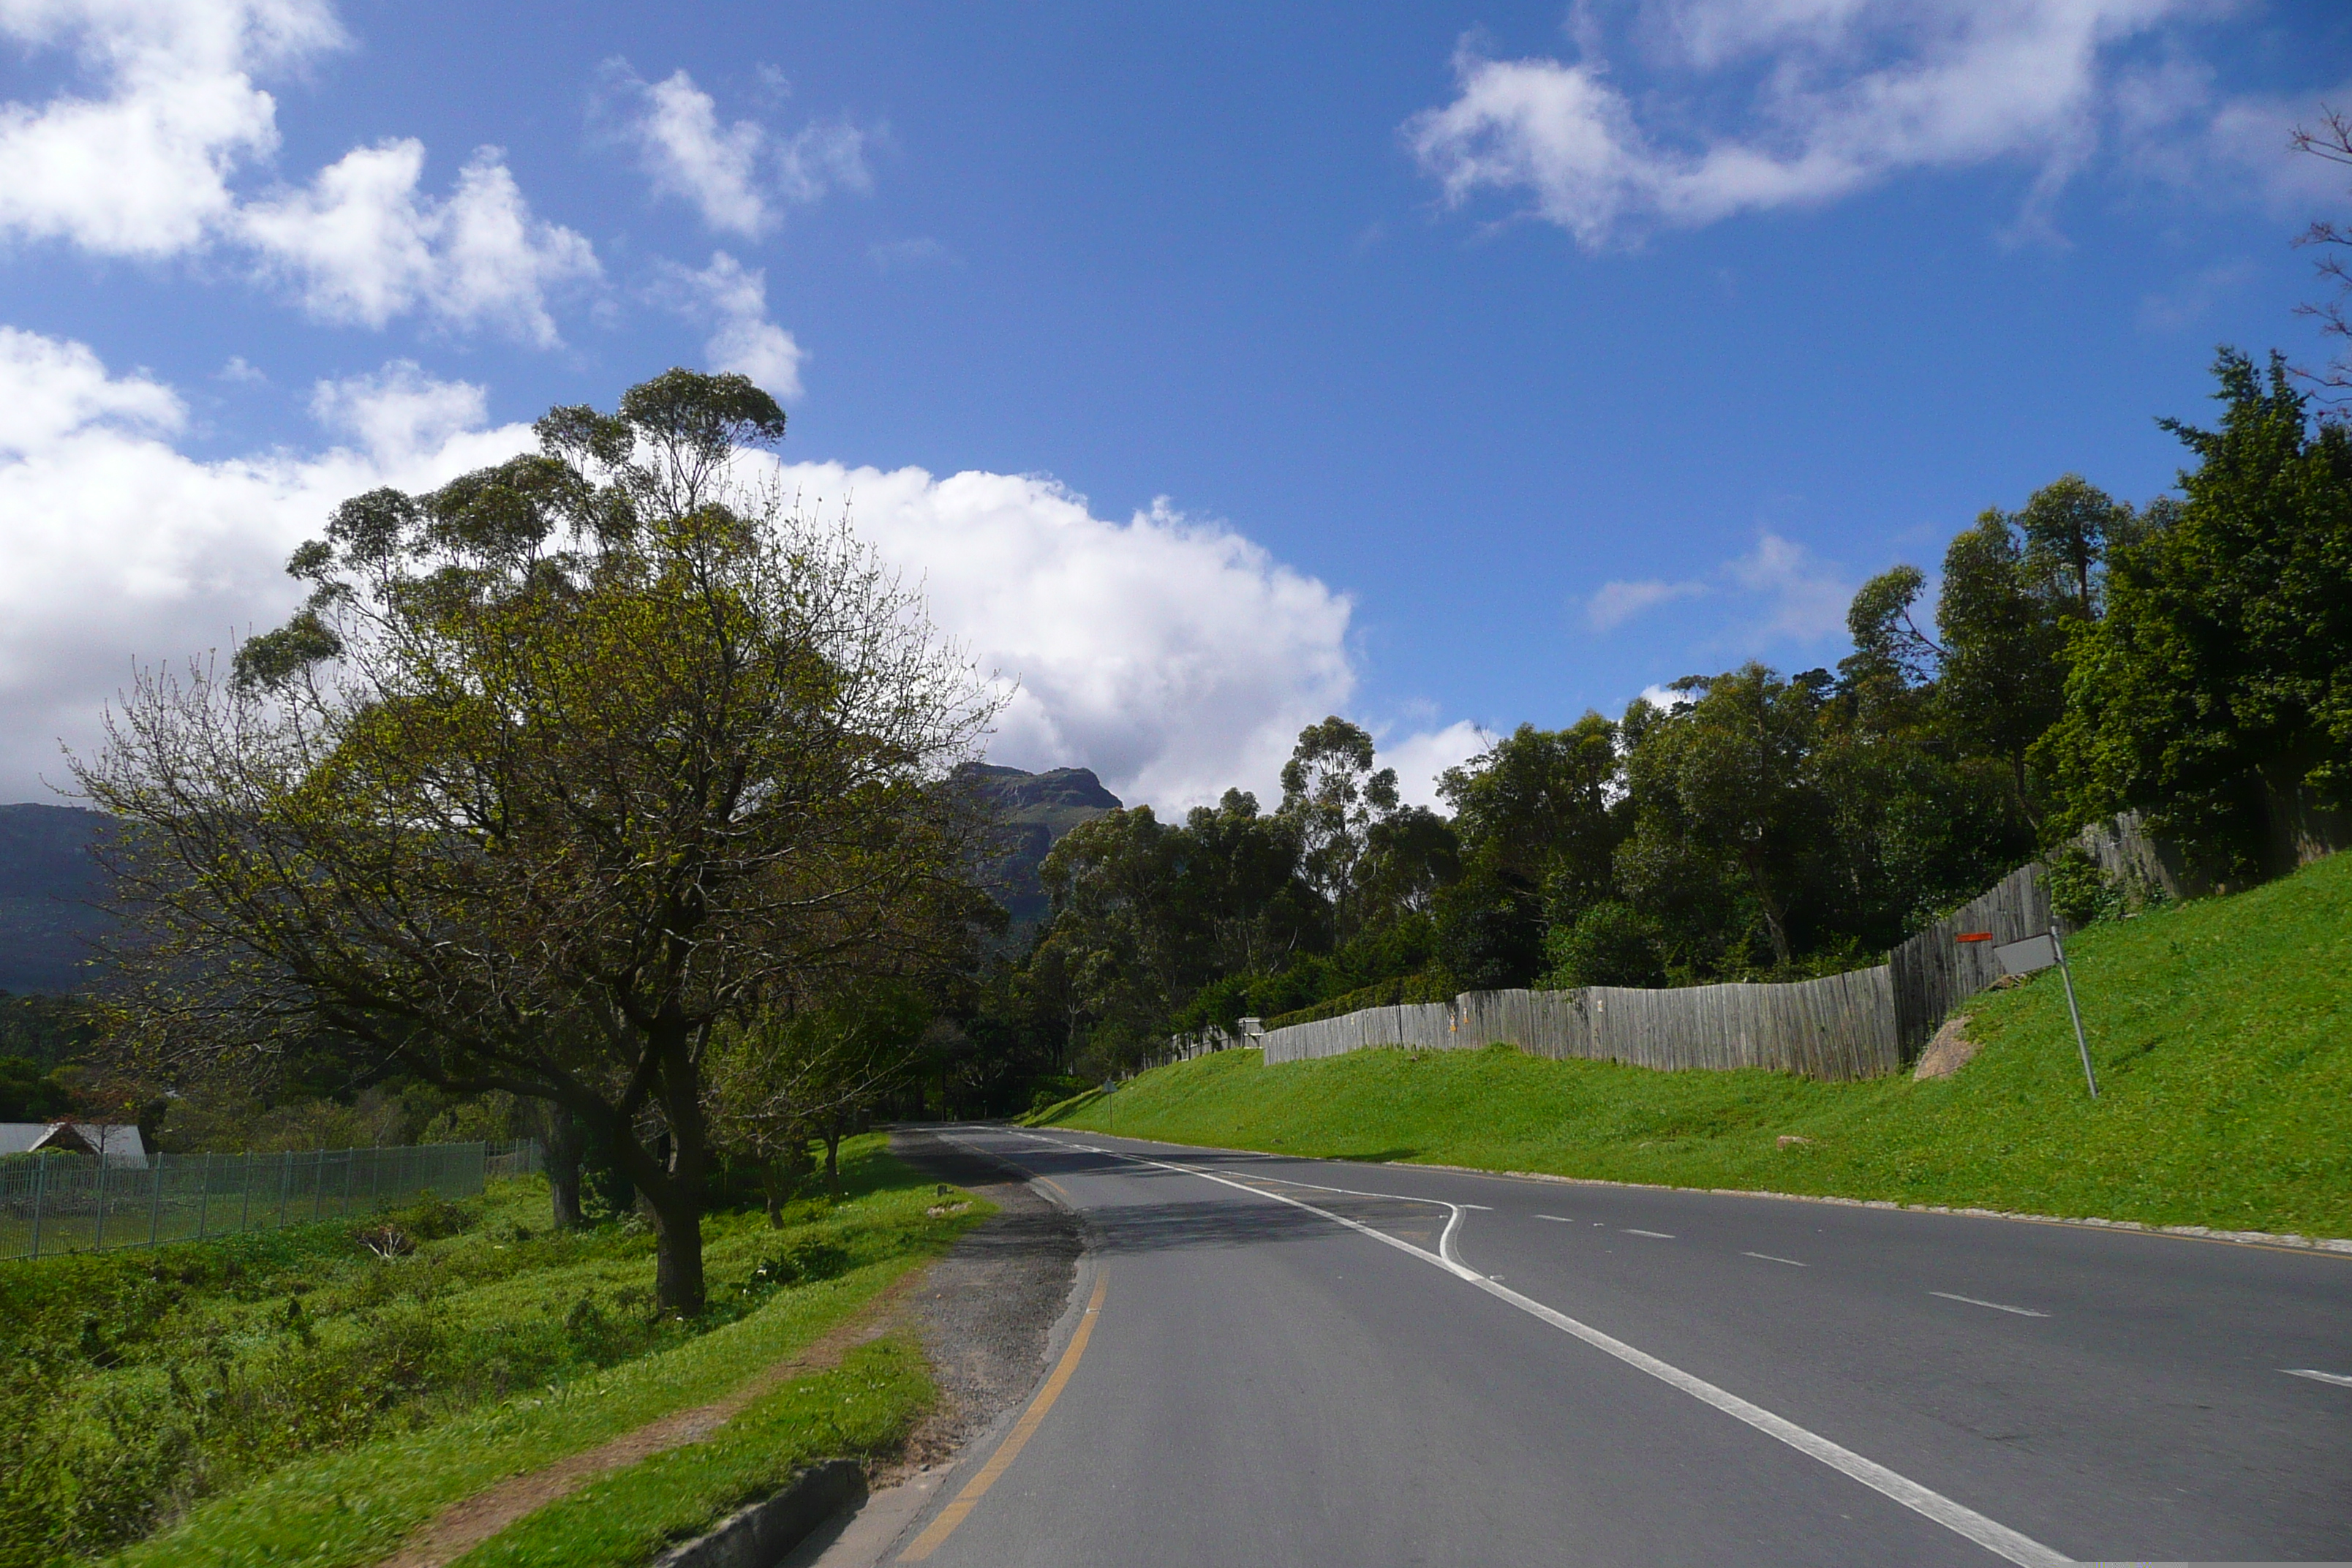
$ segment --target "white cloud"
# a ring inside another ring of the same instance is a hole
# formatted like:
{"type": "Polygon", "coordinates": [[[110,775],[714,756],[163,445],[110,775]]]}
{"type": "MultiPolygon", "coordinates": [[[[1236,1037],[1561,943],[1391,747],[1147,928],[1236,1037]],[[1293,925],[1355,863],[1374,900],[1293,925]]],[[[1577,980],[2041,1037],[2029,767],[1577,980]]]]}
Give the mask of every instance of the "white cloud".
{"type": "Polygon", "coordinates": [[[319,174],[308,189],[284,192],[247,207],[236,222],[241,236],[263,259],[265,269],[289,281],[310,314],[321,320],[381,327],[392,318],[419,309],[456,327],[495,325],[541,347],[560,341],[547,305],[551,290],[599,273],[593,246],[574,231],[535,218],[496,149],[481,148],[463,169],[450,196],[436,201],[418,191],[426,151],[412,138],[354,150],[319,174]]]}
{"type": "Polygon", "coordinates": [[[1120,796],[1172,810],[1213,800],[1228,786],[1253,788],[1270,805],[1279,771],[1302,728],[1344,708],[1356,680],[1346,646],[1350,601],[1281,563],[1229,527],[1187,519],[1160,503],[1122,523],[1094,518],[1084,500],[1045,479],[970,471],[941,479],[914,468],[888,471],[800,463],[782,468],[784,488],[811,505],[846,505],[854,525],[926,593],[939,624],[966,643],[976,664],[1020,685],[991,749],[994,760],[1017,766],[1090,765],[1120,796]]]}
{"type": "Polygon", "coordinates": [[[459,430],[425,412],[459,400],[404,365],[323,397],[324,407],[373,448],[196,461],[172,446],[185,419],[178,395],[142,375],[110,375],[86,346],[0,327],[0,550],[9,567],[0,574],[0,800],[48,798],[40,780],[64,781],[58,738],[85,751],[96,743],[100,710],[127,681],[135,660],[179,660],[278,621],[300,595],[281,567],[293,544],[316,534],[336,502],[379,484],[425,488],[528,447],[530,429],[459,430]]]}
{"type": "Polygon", "coordinates": [[[363,451],[385,468],[405,467],[449,447],[458,436],[482,428],[488,422],[487,390],[477,384],[441,381],[428,375],[413,360],[391,362],[374,374],[316,383],[310,403],[311,414],[327,430],[356,438],[363,451]]]}
{"type": "MultiPolygon", "coordinates": [[[[1657,226],[1697,227],[1739,213],[1827,204],[1906,172],[1964,168],[2006,160],[2036,173],[2024,226],[2091,155],[2108,121],[2145,120],[2147,79],[2118,58],[2132,42],[2226,8],[2211,0],[1645,0],[1633,32],[1663,75],[1658,92],[1634,94],[1617,82],[1589,11],[1580,10],[1580,58],[1494,59],[1466,38],[1455,56],[1456,97],[1405,123],[1406,143],[1453,205],[1491,190],[1525,200],[1528,210],[1595,249],[1657,226]],[[1739,106],[1728,118],[1704,110],[1729,102],[1739,106]]],[[[2237,105],[2204,110],[2209,125],[2224,128],[2237,105]]]]}
{"type": "MultiPolygon", "coordinates": [[[[94,745],[100,710],[139,661],[176,660],[280,620],[300,595],[281,565],[342,499],[382,484],[423,489],[533,446],[527,426],[482,428],[486,397],[479,386],[436,381],[408,362],[314,389],[313,411],[344,443],[326,451],[197,461],[171,444],[186,418],[177,395],[142,374],[112,375],[85,346],[0,328],[0,799],[44,798],[37,775],[62,779],[55,741],[94,745]]],[[[796,464],[780,469],[784,490],[814,510],[848,509],[854,524],[926,593],[940,626],[964,642],[980,668],[1021,681],[992,748],[997,759],[1021,766],[1089,765],[1125,797],[1180,809],[1239,783],[1267,798],[1300,728],[1346,706],[1356,679],[1348,655],[1349,600],[1279,563],[1229,527],[1186,519],[1160,505],[1122,523],[1094,518],[1082,499],[1037,477],[796,464]]],[[[1397,748],[1417,770],[1454,744],[1442,732],[1397,748]]]]}
{"type": "Polygon", "coordinates": [[[183,0],[177,4],[109,3],[105,0],[13,0],[0,6],[0,32],[25,46],[71,49],[99,91],[89,98],[62,92],[38,107],[12,101],[0,109],[0,232],[37,239],[63,239],[100,254],[160,258],[195,247],[235,205],[226,179],[242,162],[269,156],[278,146],[274,100],[250,79],[253,71],[297,64],[344,42],[331,6],[317,0],[183,0]]]}
{"type": "Polygon", "coordinates": [[[712,329],[704,349],[711,370],[742,374],[779,400],[801,395],[800,366],[806,355],[791,333],[767,319],[763,270],[745,268],[725,251],[714,252],[710,266],[699,272],[668,263],[656,293],[678,313],[712,329]]]}
{"type": "Polygon", "coordinates": [[[310,185],[247,202],[231,185],[240,168],[269,159],[278,147],[275,99],[253,83],[255,72],[295,69],[346,40],[325,0],[0,0],[0,34],[33,48],[70,48],[100,90],[92,98],[61,91],[41,105],[0,105],[0,236],[67,242],[98,254],[163,258],[224,243],[249,255],[261,273],[288,282],[309,312],[319,319],[382,328],[391,318],[418,310],[454,328],[493,326],[544,346],[559,341],[546,302],[554,287],[597,274],[593,247],[577,233],[535,217],[495,148],[478,151],[446,199],[419,194],[425,149],[412,139],[356,149],[318,174],[310,185]]]}
{"type": "Polygon", "coordinates": [[[1650,608],[1680,598],[1705,595],[1708,590],[1704,583],[1688,581],[1674,582],[1652,579],[1636,581],[1613,581],[1604,584],[1586,603],[1586,616],[1592,631],[1603,633],[1611,631],[1650,608]]]}
{"type": "Polygon", "coordinates": [[[1496,737],[1484,727],[1469,721],[1459,721],[1437,730],[1414,732],[1395,742],[1382,742],[1376,756],[1380,765],[1396,768],[1401,798],[1407,804],[1436,807],[1440,802],[1435,782],[1446,769],[1462,764],[1492,746],[1496,737]]]}
{"type": "Polygon", "coordinates": [[[776,227],[787,205],[814,203],[834,188],[869,190],[872,179],[864,157],[866,133],[845,121],[813,123],[791,137],[779,138],[756,121],[741,120],[721,125],[715,100],[681,68],[658,83],[646,83],[632,72],[625,60],[608,63],[607,77],[635,104],[625,130],[657,194],[679,197],[696,208],[709,227],[755,238],[776,227]]]}
{"type": "Polygon", "coordinates": [[[1746,611],[1727,623],[1733,635],[1747,641],[1786,640],[1811,643],[1842,632],[1853,587],[1834,566],[1821,561],[1801,544],[1765,531],[1751,552],[1723,563],[1708,579],[1669,582],[1659,579],[1608,582],[1584,603],[1588,623],[1594,633],[1606,633],[1658,606],[1682,598],[1727,597],[1746,611]]]}
{"type": "Polygon", "coordinates": [[[1844,632],[1845,616],[1855,585],[1800,544],[1765,531],[1751,552],[1725,564],[1724,572],[1733,584],[1762,602],[1760,617],[1748,627],[1750,636],[1812,642],[1844,632]]]}

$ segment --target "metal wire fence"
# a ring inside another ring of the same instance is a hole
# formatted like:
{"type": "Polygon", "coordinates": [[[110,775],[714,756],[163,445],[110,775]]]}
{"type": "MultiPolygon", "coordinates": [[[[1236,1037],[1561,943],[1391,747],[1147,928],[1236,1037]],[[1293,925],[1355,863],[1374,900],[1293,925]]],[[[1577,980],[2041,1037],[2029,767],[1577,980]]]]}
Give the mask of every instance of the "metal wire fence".
{"type": "Polygon", "coordinates": [[[538,1172],[542,1157],[537,1140],[272,1153],[157,1155],[142,1165],[65,1154],[44,1154],[0,1161],[0,1260],[140,1247],[363,1215],[431,1192],[451,1200],[478,1195],[488,1180],[538,1172]]]}

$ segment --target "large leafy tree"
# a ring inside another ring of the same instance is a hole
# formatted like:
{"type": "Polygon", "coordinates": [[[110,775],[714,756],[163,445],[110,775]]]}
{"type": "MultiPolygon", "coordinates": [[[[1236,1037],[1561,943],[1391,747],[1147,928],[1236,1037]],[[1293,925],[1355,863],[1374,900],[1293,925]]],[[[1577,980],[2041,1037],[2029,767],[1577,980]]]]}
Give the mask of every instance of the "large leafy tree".
{"type": "Polygon", "coordinates": [[[992,711],[983,686],[929,627],[920,605],[845,530],[797,517],[739,471],[738,450],[781,437],[782,412],[744,378],[675,371],[627,392],[615,414],[559,407],[538,423],[541,449],[418,497],[381,489],[346,502],[289,566],[314,592],[289,625],[237,649],[233,670],[146,671],[110,720],[108,746],[75,771],[89,798],[134,826],[141,854],[118,868],[148,941],[135,960],[134,1033],[170,1071],[330,1028],[453,1090],[501,1089],[553,1101],[588,1125],[653,1212],[663,1306],[691,1313],[704,1300],[699,1235],[710,1156],[703,1066],[719,1026],[836,987],[844,976],[917,973],[963,961],[971,930],[977,815],[952,783],[992,711]]]}
{"type": "Polygon", "coordinates": [[[2264,374],[2245,355],[2225,351],[2216,364],[2223,417],[2211,431],[2168,421],[2199,461],[2180,476],[2185,500],[2109,560],[2105,617],[2075,636],[2064,719],[2040,752],[2060,778],[2069,819],[2084,823],[2127,805],[2149,812],[2152,823],[2245,871],[2289,846],[2305,802],[2338,809],[2352,804],[2352,433],[2331,420],[2315,426],[2284,362],[2274,355],[2264,374]]]}
{"type": "Polygon", "coordinates": [[[1367,730],[1336,715],[1303,730],[1280,777],[1284,795],[1277,814],[1293,825],[1298,839],[1300,872],[1331,908],[1341,941],[1360,929],[1364,914],[1358,894],[1360,866],[1369,848],[1373,826],[1399,809],[1398,782],[1393,768],[1375,768],[1375,743],[1367,730]]]}
{"type": "Polygon", "coordinates": [[[1720,876],[1753,901],[1776,964],[1787,966],[1796,954],[1792,921],[1827,810],[1815,767],[1819,710],[1829,681],[1823,671],[1785,680],[1758,663],[1711,678],[1687,678],[1675,685],[1690,700],[1669,710],[1630,715],[1627,781],[1637,829],[1619,853],[1620,877],[1637,898],[1649,891],[1662,903],[1672,898],[1708,897],[1699,890],[1668,892],[1669,886],[1688,888],[1698,873],[1720,876]]]}

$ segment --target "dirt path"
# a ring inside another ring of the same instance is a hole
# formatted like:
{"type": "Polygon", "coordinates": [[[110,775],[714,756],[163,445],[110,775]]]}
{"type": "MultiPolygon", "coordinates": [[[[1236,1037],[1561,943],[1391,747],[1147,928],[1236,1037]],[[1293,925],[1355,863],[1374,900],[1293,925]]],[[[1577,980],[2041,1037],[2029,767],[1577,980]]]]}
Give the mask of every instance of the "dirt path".
{"type": "Polygon", "coordinates": [[[604,1474],[674,1447],[701,1440],[760,1397],[789,1381],[834,1368],[850,1349],[882,1336],[898,1321],[905,1300],[928,1271],[919,1267],[907,1272],[846,1320],[790,1358],[772,1364],[719,1400],[671,1415],[540,1469],[511,1477],[455,1504],[423,1526],[378,1568],[442,1568],[518,1521],[604,1474]]]}

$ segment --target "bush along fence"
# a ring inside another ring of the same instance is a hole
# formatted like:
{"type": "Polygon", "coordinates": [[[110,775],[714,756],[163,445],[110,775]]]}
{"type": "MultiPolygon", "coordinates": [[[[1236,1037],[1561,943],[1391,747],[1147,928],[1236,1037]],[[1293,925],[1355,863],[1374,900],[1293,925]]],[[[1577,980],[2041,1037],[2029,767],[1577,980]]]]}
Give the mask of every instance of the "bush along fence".
{"type": "Polygon", "coordinates": [[[60,1152],[0,1162],[0,1259],[139,1247],[353,1216],[433,1193],[450,1200],[478,1195],[488,1180],[538,1172],[543,1159],[537,1141],[247,1154],[158,1154],[142,1166],[116,1164],[60,1152]]]}
{"type": "Polygon", "coordinates": [[[2053,915],[2044,871],[2038,863],[2021,868],[1987,892],[1906,941],[1877,966],[1802,982],[1774,984],[1735,983],[1666,989],[1591,987],[1549,992],[1510,990],[1463,994],[1447,1002],[1366,1008],[1339,1016],[1264,1030],[1246,1019],[1240,1033],[1176,1037],[1147,1067],[1237,1047],[1260,1046],[1267,1064],[1309,1059],[1384,1046],[1454,1050],[1505,1044],[1547,1058],[1603,1059],[1665,1069],[1760,1068],[1837,1082],[1893,1073],[1911,1062],[1956,1005],[1990,985],[1998,976],[1994,947],[2068,925],[2053,915]],[[1990,941],[1959,942],[1963,933],[1990,932],[1990,941]]]}

